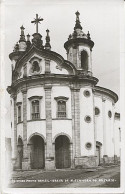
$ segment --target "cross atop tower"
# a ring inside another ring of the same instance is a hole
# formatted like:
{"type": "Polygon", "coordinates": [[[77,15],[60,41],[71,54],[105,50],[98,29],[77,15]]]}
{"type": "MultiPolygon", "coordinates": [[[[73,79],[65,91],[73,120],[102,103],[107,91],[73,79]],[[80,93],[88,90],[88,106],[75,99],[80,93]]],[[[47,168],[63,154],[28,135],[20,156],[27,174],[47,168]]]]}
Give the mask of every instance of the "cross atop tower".
{"type": "Polygon", "coordinates": [[[36,14],[36,18],[33,19],[35,20],[30,22],[33,23],[36,25],[36,33],[38,33],[38,23],[41,23],[39,22],[44,20],[42,19],[44,18],[38,17],[38,14],[36,14]]]}

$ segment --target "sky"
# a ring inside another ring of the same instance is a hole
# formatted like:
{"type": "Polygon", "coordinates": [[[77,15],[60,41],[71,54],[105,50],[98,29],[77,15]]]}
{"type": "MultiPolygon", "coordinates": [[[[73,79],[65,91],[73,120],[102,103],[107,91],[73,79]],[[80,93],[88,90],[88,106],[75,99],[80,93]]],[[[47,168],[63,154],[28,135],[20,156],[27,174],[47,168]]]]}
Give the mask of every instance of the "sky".
{"type": "MultiPolygon", "coordinates": [[[[109,89],[115,91],[119,96],[120,73],[120,15],[122,4],[122,0],[67,0],[52,0],[54,1],[46,0],[35,0],[37,1],[29,0],[22,1],[16,0],[5,0],[4,5],[4,35],[5,43],[4,47],[5,59],[5,86],[11,85],[11,62],[8,56],[13,50],[15,43],[19,41],[20,35],[20,27],[23,25],[25,28],[25,35],[30,34],[32,39],[32,34],[35,33],[35,25],[30,22],[35,18],[36,13],[44,19],[39,26],[39,32],[42,36],[43,44],[45,43],[46,29],[50,29],[50,34],[51,44],[52,50],[62,55],[66,60],[66,51],[64,48],[64,44],[67,40],[68,36],[72,33],[75,25],[75,12],[78,10],[80,13],[80,18],[81,24],[83,28],[84,33],[90,32],[91,38],[94,41],[95,45],[92,52],[92,62],[93,76],[97,77],[99,81],[98,85],[109,89]]],[[[9,96],[6,91],[6,117],[8,125],[8,129],[10,127],[9,123],[9,117],[10,113],[9,108],[9,96]]],[[[116,106],[119,112],[119,101],[116,106]]]]}

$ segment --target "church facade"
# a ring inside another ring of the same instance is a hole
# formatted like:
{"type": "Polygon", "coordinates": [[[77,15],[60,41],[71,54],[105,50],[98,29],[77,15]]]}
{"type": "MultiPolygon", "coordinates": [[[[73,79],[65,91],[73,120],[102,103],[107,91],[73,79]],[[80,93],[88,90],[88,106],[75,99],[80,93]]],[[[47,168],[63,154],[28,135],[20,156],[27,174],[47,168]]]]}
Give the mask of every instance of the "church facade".
{"type": "Polygon", "coordinates": [[[55,169],[96,167],[97,166],[106,163],[113,163],[118,161],[120,156],[120,128],[119,124],[120,114],[115,112],[115,104],[118,100],[118,96],[112,91],[103,87],[97,86],[98,80],[97,78],[93,76],[92,67],[92,50],[94,46],[94,43],[91,39],[89,32],[86,35],[82,30],[80,22],[78,10],[76,13],[76,20],[74,30],[64,45],[67,53],[67,61],[59,54],[51,50],[49,31],[47,29],[46,42],[43,46],[42,36],[38,32],[38,23],[41,19],[36,15],[35,23],[36,25],[36,30],[31,41],[29,33],[25,38],[24,27],[21,27],[21,33],[19,42],[15,46],[13,51],[9,56],[12,63],[12,84],[7,89],[11,99],[11,123],[12,137],[11,141],[12,145],[12,159],[13,169],[21,169],[25,170],[36,169],[42,169],[51,170],[55,169]]]}

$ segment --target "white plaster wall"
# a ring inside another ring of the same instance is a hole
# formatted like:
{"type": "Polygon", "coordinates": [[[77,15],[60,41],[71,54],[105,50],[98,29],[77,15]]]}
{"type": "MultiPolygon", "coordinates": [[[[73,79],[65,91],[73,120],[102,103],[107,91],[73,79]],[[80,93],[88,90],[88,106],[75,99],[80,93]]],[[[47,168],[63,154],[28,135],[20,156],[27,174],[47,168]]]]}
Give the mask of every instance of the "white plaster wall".
{"type": "Polygon", "coordinates": [[[120,157],[120,155],[121,144],[120,137],[120,129],[121,131],[120,126],[120,120],[119,119],[115,119],[114,128],[115,129],[114,134],[115,148],[115,152],[114,150],[115,154],[116,155],[119,157],[120,157]]]}
{"type": "Polygon", "coordinates": [[[21,136],[23,140],[23,123],[19,123],[18,125],[17,123],[17,144],[18,142],[18,137],[21,136]]]}
{"type": "Polygon", "coordinates": [[[37,133],[38,133],[44,136],[45,140],[46,138],[46,122],[44,121],[29,121],[31,122],[27,122],[27,140],[29,140],[29,138],[32,134],[37,133]]]}
{"type": "Polygon", "coordinates": [[[31,107],[30,100],[28,98],[34,96],[42,96],[42,99],[40,101],[40,117],[41,119],[45,119],[45,95],[44,88],[42,87],[38,87],[34,88],[28,89],[27,93],[27,120],[30,120],[31,118],[31,107]]]}
{"type": "Polygon", "coordinates": [[[35,53],[27,62],[27,75],[30,76],[31,76],[30,72],[31,64],[29,61],[31,60],[31,58],[36,57],[37,57],[42,60],[40,61],[39,65],[41,66],[41,70],[40,74],[44,74],[45,72],[45,59],[42,57],[36,54],[35,53]]]}
{"type": "Polygon", "coordinates": [[[98,109],[99,107],[100,113],[99,115],[95,115],[95,135],[96,141],[98,141],[102,143],[101,150],[101,157],[103,157],[103,110],[102,101],[102,97],[100,96],[101,97],[97,96],[94,96],[94,110],[96,106],[98,109]]]}
{"type": "Polygon", "coordinates": [[[67,70],[63,68],[55,62],[54,61],[50,61],[50,69],[51,73],[56,74],[69,74],[67,70]]]}
{"type": "Polygon", "coordinates": [[[67,118],[72,118],[71,113],[71,92],[69,87],[67,86],[60,86],[56,85],[58,86],[53,86],[52,89],[51,97],[52,105],[52,118],[56,118],[57,116],[56,117],[57,111],[57,101],[53,98],[60,96],[66,97],[69,98],[66,103],[66,106],[67,118]]]}
{"type": "Polygon", "coordinates": [[[81,156],[85,156],[94,155],[95,153],[95,148],[94,131],[94,124],[93,101],[93,96],[92,89],[88,87],[84,87],[86,88],[81,88],[80,91],[80,134],[81,150],[81,156]],[[87,142],[91,142],[92,146],[92,148],[90,150],[86,149],[85,145],[87,142]],[[89,90],[91,94],[89,97],[85,97],[83,93],[85,90],[89,90]],[[85,120],[85,118],[88,114],[91,118],[91,122],[89,123],[88,124],[85,120]]]}
{"type": "Polygon", "coordinates": [[[59,134],[67,134],[71,139],[72,141],[72,121],[70,120],[53,120],[52,123],[52,139],[55,139],[53,138],[59,134]]]}
{"type": "Polygon", "coordinates": [[[114,122],[114,112],[112,104],[112,101],[111,101],[107,99],[106,98],[105,105],[105,116],[104,120],[105,124],[104,131],[104,137],[105,135],[104,139],[105,143],[104,141],[104,155],[108,155],[109,157],[113,157],[114,155],[114,142],[113,138],[114,122]],[[112,117],[110,118],[109,119],[108,113],[109,109],[112,113],[112,117]]]}

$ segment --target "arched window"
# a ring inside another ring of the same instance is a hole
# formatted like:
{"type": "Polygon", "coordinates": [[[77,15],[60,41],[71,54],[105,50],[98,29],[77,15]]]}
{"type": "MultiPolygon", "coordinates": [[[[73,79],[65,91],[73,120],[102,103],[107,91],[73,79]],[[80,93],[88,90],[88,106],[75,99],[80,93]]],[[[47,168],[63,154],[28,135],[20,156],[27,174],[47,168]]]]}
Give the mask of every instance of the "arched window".
{"type": "Polygon", "coordinates": [[[21,122],[21,106],[18,106],[18,123],[21,122]]]}
{"type": "Polygon", "coordinates": [[[85,70],[88,70],[88,55],[86,51],[84,50],[82,51],[81,52],[81,68],[85,70]]]}
{"type": "Polygon", "coordinates": [[[36,119],[40,118],[39,104],[39,100],[33,100],[32,103],[32,119],[36,119]]]}
{"type": "Polygon", "coordinates": [[[58,118],[65,118],[66,116],[66,102],[61,100],[59,101],[58,102],[58,114],[57,112],[58,116],[57,114],[58,118]]]}

